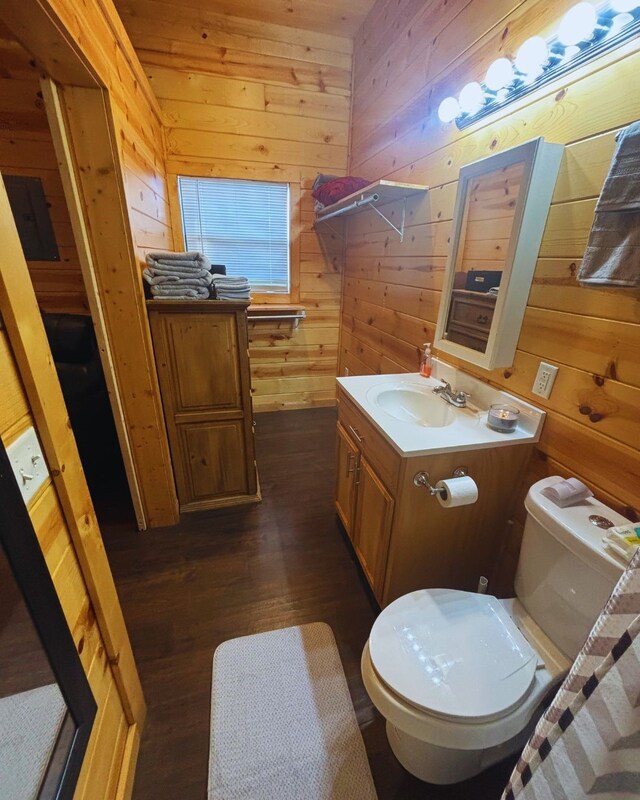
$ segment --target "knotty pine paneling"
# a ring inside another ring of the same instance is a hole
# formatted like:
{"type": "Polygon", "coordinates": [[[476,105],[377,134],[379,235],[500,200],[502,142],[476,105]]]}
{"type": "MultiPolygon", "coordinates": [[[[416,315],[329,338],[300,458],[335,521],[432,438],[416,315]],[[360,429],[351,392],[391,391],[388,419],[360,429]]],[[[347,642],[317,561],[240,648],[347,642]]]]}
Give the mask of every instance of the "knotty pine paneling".
{"type": "Polygon", "coordinates": [[[0,128],[0,173],[41,178],[49,209],[61,261],[40,262],[36,261],[27,262],[40,308],[43,312],[82,314],[88,314],[89,310],[79,261],[45,110],[40,93],[39,74],[30,61],[30,56],[6,29],[0,28],[0,128]]]}
{"type": "MultiPolygon", "coordinates": [[[[308,318],[296,328],[289,322],[252,322],[249,327],[254,407],[256,411],[333,404],[335,395],[343,242],[327,229],[320,238],[313,229],[312,183],[319,172],[345,174],[348,151],[352,41],[334,34],[306,31],[269,22],[224,15],[182,3],[118,0],[117,6],[159,102],[164,130],[176,249],[183,248],[176,184],[178,175],[283,181],[290,183],[292,196],[292,293],[289,301],[304,304],[308,318]]],[[[258,302],[287,302],[287,298],[276,295],[258,298],[258,302]]]]}
{"type": "MultiPolygon", "coordinates": [[[[116,370],[119,375],[119,386],[145,512],[145,523],[150,527],[172,524],[177,520],[177,501],[146,316],[141,271],[146,253],[151,249],[172,248],[172,235],[168,202],[160,108],[111,0],[78,3],[74,0],[7,0],[2,7],[2,18],[33,56],[37,55],[39,67],[61,86],[102,87],[101,127],[106,116],[111,133],[108,145],[115,144],[106,175],[115,174],[110,187],[125,199],[124,217],[114,208],[113,223],[125,238],[130,234],[134,254],[120,241],[113,258],[103,258],[96,267],[102,278],[119,284],[119,289],[100,292],[116,370]]],[[[94,125],[87,114],[76,113],[77,127],[94,125]]],[[[88,183],[100,177],[84,171],[88,183]]],[[[111,217],[103,214],[106,226],[111,217]]],[[[108,234],[100,242],[110,242],[108,234]]]]}
{"type": "MultiPolygon", "coordinates": [[[[540,135],[567,146],[541,248],[514,365],[491,372],[461,365],[485,380],[544,408],[549,414],[520,498],[532,482],[547,474],[576,475],[587,482],[602,499],[632,517],[640,507],[640,291],[580,287],[575,278],[591,226],[596,201],[609,166],[617,130],[640,117],[640,96],[620,89],[636,82],[640,63],[640,40],[634,41],[464,131],[438,122],[437,107],[442,98],[458,91],[467,81],[481,79],[490,63],[499,56],[512,56],[527,36],[548,31],[571,3],[507,0],[489,4],[474,0],[428,0],[378,0],[355,39],[351,171],[368,177],[407,180],[431,186],[428,196],[410,200],[404,244],[371,215],[363,214],[349,220],[340,347],[340,373],[386,373],[417,369],[419,343],[433,338],[451,230],[458,171],[465,164],[540,135]],[[547,401],[530,393],[540,359],[560,367],[552,397],[547,401]]],[[[521,514],[503,556],[501,583],[513,573],[523,518],[521,514]]],[[[401,209],[396,203],[385,210],[397,218],[401,209]]]]}
{"type": "MultiPolygon", "coordinates": [[[[211,19],[211,9],[215,6],[220,21],[208,23],[222,30],[237,33],[239,29],[249,35],[261,35],[261,29],[266,24],[270,27],[287,27],[291,32],[288,36],[292,43],[305,43],[305,33],[314,32],[318,41],[325,41],[335,48],[336,31],[342,37],[352,37],[358,29],[374,3],[374,0],[357,0],[348,4],[341,0],[307,0],[303,3],[282,2],[282,0],[262,0],[258,3],[244,0],[216,0],[215,4],[207,0],[181,0],[180,6],[190,11],[192,16],[203,22],[211,19]]],[[[156,5],[155,0],[135,0],[134,7],[139,8],[151,1],[156,5]]],[[[116,3],[120,9],[120,1],[116,3]]]]}
{"type": "MultiPolygon", "coordinates": [[[[172,248],[172,239],[164,158],[162,125],[159,106],[112,1],[107,0],[79,3],[74,0],[8,0],[2,6],[2,18],[33,56],[37,56],[40,68],[63,87],[94,88],[96,97],[86,109],[76,108],[69,117],[76,143],[88,140],[95,133],[101,135],[98,158],[104,159],[106,172],[94,174],[86,163],[82,173],[86,203],[91,206],[91,186],[103,182],[96,190],[100,197],[113,199],[113,214],[103,213],[97,227],[113,226],[114,238],[102,232],[94,248],[102,253],[96,263],[99,285],[109,287],[101,292],[101,299],[142,499],[147,527],[175,524],[177,520],[177,500],[147,321],[141,274],[145,254],[151,249],[172,248]],[[110,244],[113,252],[105,256],[110,244]]],[[[67,104],[75,92],[69,88],[63,95],[67,104]]]]}
{"type": "MultiPolygon", "coordinates": [[[[50,478],[31,501],[28,510],[61,604],[97,704],[98,710],[87,752],[74,797],[78,800],[113,800],[116,796],[117,782],[122,769],[124,748],[128,727],[116,684],[106,654],[105,647],[55,487],[50,478]]],[[[17,369],[8,338],[0,323],[0,390],[3,400],[0,416],[0,438],[5,447],[29,427],[35,424],[17,369]]]]}

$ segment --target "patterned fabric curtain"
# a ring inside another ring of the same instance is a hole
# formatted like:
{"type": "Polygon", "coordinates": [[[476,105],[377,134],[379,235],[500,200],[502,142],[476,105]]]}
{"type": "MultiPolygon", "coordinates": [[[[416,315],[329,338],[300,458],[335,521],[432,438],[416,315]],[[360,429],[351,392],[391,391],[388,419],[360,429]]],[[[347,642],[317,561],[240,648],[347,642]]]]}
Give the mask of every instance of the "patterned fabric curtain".
{"type": "Polygon", "coordinates": [[[640,548],[618,583],[553,703],[542,717],[515,768],[501,800],[625,800],[640,797],[640,548]]]}

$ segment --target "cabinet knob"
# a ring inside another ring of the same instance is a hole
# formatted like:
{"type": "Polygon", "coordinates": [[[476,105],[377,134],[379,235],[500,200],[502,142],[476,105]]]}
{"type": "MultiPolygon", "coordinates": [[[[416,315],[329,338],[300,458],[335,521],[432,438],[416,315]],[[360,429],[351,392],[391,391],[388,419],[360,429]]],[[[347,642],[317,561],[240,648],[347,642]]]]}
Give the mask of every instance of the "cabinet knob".
{"type": "Polygon", "coordinates": [[[480,324],[486,324],[488,321],[488,315],[484,314],[479,314],[477,318],[477,322],[480,324]]]}

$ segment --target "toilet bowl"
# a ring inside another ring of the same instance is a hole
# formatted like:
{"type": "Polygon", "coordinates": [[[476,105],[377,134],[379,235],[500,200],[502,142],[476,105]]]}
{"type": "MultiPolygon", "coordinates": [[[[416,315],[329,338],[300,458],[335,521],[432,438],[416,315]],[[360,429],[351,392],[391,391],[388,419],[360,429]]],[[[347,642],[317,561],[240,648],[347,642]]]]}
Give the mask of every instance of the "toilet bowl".
{"type": "MultiPolygon", "coordinates": [[[[550,698],[571,664],[540,631],[526,638],[512,616],[515,604],[488,596],[452,590],[421,590],[399,598],[378,617],[362,655],[361,668],[365,687],[373,702],[387,721],[387,734],[391,748],[402,765],[415,776],[430,783],[447,784],[465,780],[522,748],[550,698]]],[[[517,610],[522,628],[535,625],[518,604],[517,610]]]]}
{"type": "Polygon", "coordinates": [[[387,739],[397,759],[413,775],[432,784],[449,784],[468,779],[509,755],[521,751],[543,711],[548,706],[624,567],[603,549],[602,532],[589,522],[589,515],[607,516],[615,524],[624,524],[624,518],[591,498],[578,509],[558,509],[539,492],[558,478],[540,481],[531,488],[526,503],[528,514],[516,579],[517,598],[503,599],[452,589],[424,589],[402,596],[386,607],[375,621],[361,659],[362,680],[372,701],[386,720],[387,739]]]}

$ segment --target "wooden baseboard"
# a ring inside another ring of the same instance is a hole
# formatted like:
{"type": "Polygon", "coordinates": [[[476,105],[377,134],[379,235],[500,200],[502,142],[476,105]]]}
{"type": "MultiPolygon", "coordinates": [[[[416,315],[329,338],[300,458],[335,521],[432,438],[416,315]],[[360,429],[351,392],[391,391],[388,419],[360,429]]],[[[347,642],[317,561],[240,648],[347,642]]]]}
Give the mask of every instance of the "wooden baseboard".
{"type": "Polygon", "coordinates": [[[137,724],[134,724],[129,727],[123,755],[122,765],[115,796],[115,800],[130,800],[132,795],[140,743],[140,732],[137,724]]]}
{"type": "Polygon", "coordinates": [[[255,493],[248,495],[239,495],[228,497],[222,496],[217,498],[200,501],[194,501],[180,506],[180,513],[189,513],[207,511],[236,506],[259,503],[262,499],[259,485],[255,493]]]}
{"type": "Polygon", "coordinates": [[[321,408],[336,407],[337,404],[335,399],[306,401],[294,402],[287,402],[285,406],[276,402],[267,404],[260,406],[254,397],[254,406],[253,410],[255,415],[275,411],[284,411],[305,409],[312,408],[321,408]]]}

